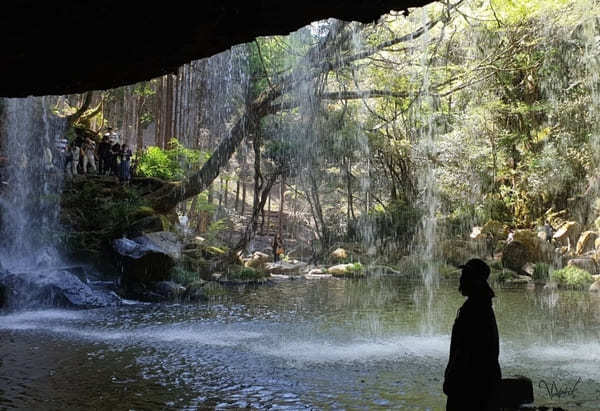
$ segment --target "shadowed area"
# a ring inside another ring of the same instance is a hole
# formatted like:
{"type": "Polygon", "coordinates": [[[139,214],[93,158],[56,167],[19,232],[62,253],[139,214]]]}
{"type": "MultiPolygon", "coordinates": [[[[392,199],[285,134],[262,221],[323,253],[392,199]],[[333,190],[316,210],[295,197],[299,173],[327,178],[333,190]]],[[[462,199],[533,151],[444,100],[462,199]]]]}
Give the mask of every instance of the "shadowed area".
{"type": "Polygon", "coordinates": [[[146,80],[174,72],[183,64],[219,53],[237,44],[253,41],[258,36],[286,34],[314,21],[330,18],[352,21],[371,22],[388,12],[428,4],[428,0],[390,0],[345,2],[329,1],[282,2],[271,0],[248,2],[231,0],[215,2],[178,2],[160,6],[111,0],[100,2],[9,2],[3,6],[3,12],[0,18],[0,35],[4,43],[0,53],[3,63],[0,69],[0,96],[13,97],[78,93],[88,90],[105,89],[146,80]]]}

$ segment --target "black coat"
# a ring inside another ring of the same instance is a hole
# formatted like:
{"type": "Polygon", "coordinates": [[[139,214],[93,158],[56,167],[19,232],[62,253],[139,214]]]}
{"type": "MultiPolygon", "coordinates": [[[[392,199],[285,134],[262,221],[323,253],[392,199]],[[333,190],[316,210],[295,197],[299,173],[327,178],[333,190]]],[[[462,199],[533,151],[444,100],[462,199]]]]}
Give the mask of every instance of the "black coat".
{"type": "Polygon", "coordinates": [[[482,410],[491,409],[489,404],[492,397],[501,380],[501,372],[498,360],[499,354],[499,336],[491,298],[476,298],[470,297],[459,310],[452,329],[449,361],[445,371],[444,392],[448,397],[447,410],[482,410]]]}

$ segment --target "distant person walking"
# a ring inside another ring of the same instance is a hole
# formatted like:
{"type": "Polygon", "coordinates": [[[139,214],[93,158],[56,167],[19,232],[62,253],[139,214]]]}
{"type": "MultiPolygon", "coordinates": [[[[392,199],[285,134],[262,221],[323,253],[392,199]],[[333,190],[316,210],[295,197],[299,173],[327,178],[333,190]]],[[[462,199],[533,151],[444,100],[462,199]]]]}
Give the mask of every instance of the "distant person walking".
{"type": "Polygon", "coordinates": [[[82,148],[83,150],[83,173],[88,175],[88,167],[92,167],[91,168],[95,174],[97,171],[95,160],[95,145],[94,141],[88,138],[82,148]]]}
{"type": "Polygon", "coordinates": [[[546,220],[543,228],[546,236],[546,240],[547,242],[551,242],[554,234],[554,230],[552,226],[548,220],[546,220]]]}
{"type": "Polygon", "coordinates": [[[111,171],[113,175],[118,176],[119,176],[119,162],[118,162],[120,155],[121,147],[117,140],[112,144],[110,152],[111,171]]]}
{"type": "Polygon", "coordinates": [[[274,257],[274,262],[278,262],[280,259],[280,255],[284,253],[283,242],[279,233],[277,233],[274,238],[272,246],[274,257]]]}
{"type": "Polygon", "coordinates": [[[106,133],[103,137],[102,141],[98,144],[98,160],[99,164],[98,166],[100,175],[106,175],[110,169],[110,154],[111,146],[109,140],[109,133],[106,133]]]}
{"type": "Polygon", "coordinates": [[[492,300],[494,293],[487,282],[490,272],[489,266],[483,261],[479,259],[470,259],[462,268],[459,290],[467,299],[458,311],[452,330],[449,360],[444,375],[443,391],[448,396],[446,410],[450,411],[454,410],[459,411],[476,410],[480,411],[499,410],[493,403],[493,396],[501,381],[501,369],[498,361],[499,353],[499,336],[494,312],[492,306],[492,300]]]}
{"type": "Polygon", "coordinates": [[[130,179],[130,160],[132,156],[132,152],[130,148],[129,148],[127,144],[123,144],[120,153],[120,169],[119,178],[121,182],[128,182],[130,179]]]}

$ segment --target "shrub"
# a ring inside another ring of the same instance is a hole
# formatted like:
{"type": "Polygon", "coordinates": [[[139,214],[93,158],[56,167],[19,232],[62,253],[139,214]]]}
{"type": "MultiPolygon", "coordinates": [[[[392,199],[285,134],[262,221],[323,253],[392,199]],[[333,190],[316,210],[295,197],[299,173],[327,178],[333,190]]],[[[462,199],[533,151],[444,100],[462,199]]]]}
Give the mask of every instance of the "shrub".
{"type": "Polygon", "coordinates": [[[171,273],[170,277],[172,281],[176,282],[185,286],[202,278],[199,273],[194,271],[186,270],[184,267],[176,266],[171,269],[171,273]]]}
{"type": "Polygon", "coordinates": [[[574,266],[568,266],[562,269],[553,271],[550,276],[551,279],[556,282],[561,286],[578,289],[583,289],[588,286],[594,281],[592,275],[588,272],[584,270],[574,266]]]}
{"type": "Polygon", "coordinates": [[[267,276],[264,272],[248,267],[236,267],[231,268],[226,275],[226,278],[229,280],[255,281],[265,278],[267,276]]]}
{"type": "Polygon", "coordinates": [[[168,180],[177,180],[181,179],[195,170],[199,169],[201,165],[205,162],[209,154],[198,150],[187,149],[176,139],[171,139],[168,144],[168,148],[164,150],[155,146],[148,147],[139,159],[137,169],[138,175],[150,177],[156,177],[168,180]]]}
{"type": "Polygon", "coordinates": [[[550,267],[549,264],[545,263],[536,263],[533,272],[532,277],[534,281],[547,281],[549,278],[550,267]]]}

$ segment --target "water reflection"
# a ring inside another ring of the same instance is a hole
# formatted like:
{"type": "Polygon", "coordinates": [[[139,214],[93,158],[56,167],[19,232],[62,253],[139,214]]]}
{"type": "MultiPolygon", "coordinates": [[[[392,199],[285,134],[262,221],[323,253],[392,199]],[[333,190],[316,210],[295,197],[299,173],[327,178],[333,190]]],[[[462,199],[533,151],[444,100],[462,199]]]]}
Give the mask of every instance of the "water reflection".
{"type": "MultiPolygon", "coordinates": [[[[291,408],[310,407],[320,409],[350,408],[378,409],[399,408],[440,409],[446,400],[441,392],[441,376],[447,359],[450,327],[462,300],[454,283],[442,283],[434,294],[433,315],[413,298],[421,292],[419,282],[390,277],[357,280],[291,281],[268,287],[235,290],[204,305],[141,305],[84,311],[57,311],[7,313],[0,317],[2,395],[0,407],[28,408],[40,401],[48,401],[49,408],[72,404],[84,397],[90,402],[81,408],[171,408],[218,407],[291,408]],[[435,321],[424,335],[422,324],[430,315],[435,321]]],[[[516,289],[498,290],[495,304],[501,340],[501,364],[505,375],[524,374],[533,378],[538,402],[559,404],[570,409],[598,409],[600,402],[600,301],[588,293],[516,289]],[[553,398],[538,385],[540,381],[574,382],[582,377],[573,395],[553,398]]]]}

